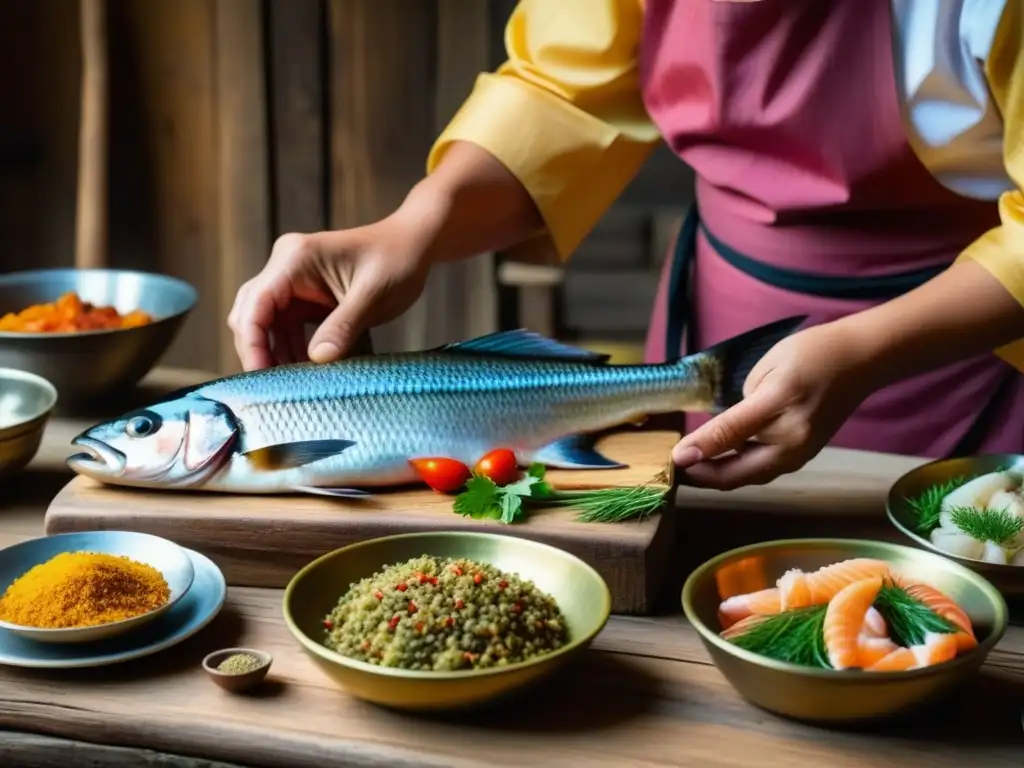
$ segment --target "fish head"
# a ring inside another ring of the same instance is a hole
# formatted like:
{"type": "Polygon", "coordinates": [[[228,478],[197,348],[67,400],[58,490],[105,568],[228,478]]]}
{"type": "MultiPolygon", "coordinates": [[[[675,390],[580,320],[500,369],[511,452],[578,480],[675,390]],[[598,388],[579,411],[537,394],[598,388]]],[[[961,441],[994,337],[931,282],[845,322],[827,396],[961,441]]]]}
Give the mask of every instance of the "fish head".
{"type": "Polygon", "coordinates": [[[239,434],[238,424],[231,410],[224,403],[195,396],[184,396],[128,413],[90,428],[72,440],[72,445],[86,450],[70,457],[67,465],[74,471],[105,483],[158,487],[193,486],[202,482],[226,463],[239,434]]]}

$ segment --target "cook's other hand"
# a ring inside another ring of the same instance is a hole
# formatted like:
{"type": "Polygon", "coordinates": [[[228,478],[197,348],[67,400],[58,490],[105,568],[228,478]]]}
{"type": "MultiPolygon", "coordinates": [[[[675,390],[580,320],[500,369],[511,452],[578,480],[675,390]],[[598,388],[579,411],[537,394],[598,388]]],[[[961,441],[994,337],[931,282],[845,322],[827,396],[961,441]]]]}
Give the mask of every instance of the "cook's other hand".
{"type": "Polygon", "coordinates": [[[870,394],[899,380],[1024,340],[1024,308],[990,269],[973,258],[962,258],[927,283],[899,297],[832,322],[802,330],[778,342],[751,371],[744,386],[744,400],[687,435],[674,447],[673,458],[689,484],[725,490],[768,482],[785,473],[795,471],[816,455],[831,439],[851,413],[870,394]]]}
{"type": "Polygon", "coordinates": [[[673,450],[673,461],[683,471],[685,484],[724,490],[770,482],[780,475],[799,469],[822,449],[870,391],[864,378],[854,375],[856,358],[850,345],[843,345],[838,325],[823,325],[804,329],[784,339],[770,349],[751,371],[744,386],[744,399],[699,427],[680,441],[673,450]]]}
{"type": "Polygon", "coordinates": [[[418,242],[413,224],[396,217],[357,229],[309,234],[286,234],[277,240],[264,270],[240,288],[228,319],[241,363],[246,371],[299,361],[330,362],[347,354],[365,330],[398,317],[416,301],[423,289],[428,269],[423,247],[418,242]],[[305,334],[306,323],[320,324],[307,345],[305,334]]]}
{"type": "Polygon", "coordinates": [[[410,308],[421,294],[431,266],[441,261],[464,259],[483,252],[505,248],[532,235],[544,226],[539,213],[524,185],[494,157],[474,144],[455,142],[434,171],[414,187],[398,210],[380,221],[354,229],[306,234],[287,234],[277,240],[265,268],[239,290],[228,319],[237,352],[245,371],[308,360],[320,363],[331,362],[349,354],[359,337],[370,328],[393,320],[410,308]],[[319,325],[307,345],[304,340],[307,322],[319,325]]]}

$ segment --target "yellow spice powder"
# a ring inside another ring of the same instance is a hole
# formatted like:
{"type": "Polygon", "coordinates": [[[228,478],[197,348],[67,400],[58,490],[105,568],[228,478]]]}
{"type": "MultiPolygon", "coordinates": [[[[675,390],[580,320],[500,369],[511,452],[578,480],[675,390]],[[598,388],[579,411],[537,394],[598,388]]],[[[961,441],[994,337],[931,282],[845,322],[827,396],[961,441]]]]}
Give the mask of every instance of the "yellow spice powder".
{"type": "Polygon", "coordinates": [[[48,561],[32,568],[12,583],[0,599],[0,620],[19,625],[43,628],[65,628],[93,626],[134,617],[155,609],[166,603],[171,592],[161,573],[149,565],[136,562],[124,556],[87,552],[69,552],[60,554],[48,561]]]}

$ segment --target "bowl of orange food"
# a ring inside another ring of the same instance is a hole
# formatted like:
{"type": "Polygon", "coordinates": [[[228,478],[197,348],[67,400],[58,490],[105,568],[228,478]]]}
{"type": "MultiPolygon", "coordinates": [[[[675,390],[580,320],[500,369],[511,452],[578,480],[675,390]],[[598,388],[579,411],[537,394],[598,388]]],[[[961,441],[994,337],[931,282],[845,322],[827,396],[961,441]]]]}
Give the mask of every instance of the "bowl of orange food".
{"type": "Polygon", "coordinates": [[[77,406],[116,395],[132,387],[152,369],[175,339],[185,319],[197,302],[197,293],[189,283],[166,275],[118,269],[45,269],[0,275],[0,367],[18,369],[43,377],[56,387],[62,406],[77,406]]]}
{"type": "Polygon", "coordinates": [[[798,720],[835,725],[861,724],[902,716],[939,701],[974,676],[1006,631],[1009,610],[999,591],[981,575],[938,554],[885,542],[838,539],[797,539],[756,544],[726,552],[701,565],[688,577],[682,595],[683,609],[717,668],[744,698],[763,709],[798,720]]]}

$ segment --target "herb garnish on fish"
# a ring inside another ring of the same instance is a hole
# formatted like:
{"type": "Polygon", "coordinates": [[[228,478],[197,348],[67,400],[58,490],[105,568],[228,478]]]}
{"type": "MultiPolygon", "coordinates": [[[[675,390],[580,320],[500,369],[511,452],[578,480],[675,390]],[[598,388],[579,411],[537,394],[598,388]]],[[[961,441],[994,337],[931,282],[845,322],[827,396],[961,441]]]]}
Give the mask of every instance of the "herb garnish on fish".
{"type": "Polygon", "coordinates": [[[926,535],[939,526],[942,502],[945,497],[969,481],[970,477],[958,477],[937,485],[932,486],[916,497],[904,499],[917,516],[917,528],[919,533],[926,535]]]}
{"type": "Polygon", "coordinates": [[[981,510],[971,507],[959,507],[953,509],[950,514],[951,519],[954,525],[966,534],[979,541],[991,541],[1002,546],[1009,546],[1024,527],[1024,519],[1014,516],[1004,509],[998,510],[991,509],[981,510]]]}
{"type": "Polygon", "coordinates": [[[747,631],[730,638],[730,642],[743,649],[780,661],[812,667],[829,669],[833,668],[828,659],[823,630],[828,603],[786,611],[764,618],[747,631]]]}
{"type": "Polygon", "coordinates": [[[901,587],[888,581],[882,587],[873,605],[884,618],[889,629],[891,638],[900,645],[907,647],[925,644],[926,634],[930,632],[946,634],[961,631],[954,624],[941,616],[901,587]]]}
{"type": "Polygon", "coordinates": [[[664,505],[666,496],[670,489],[667,473],[663,473],[648,484],[630,487],[612,487],[603,489],[560,491],[554,489],[545,479],[544,465],[532,464],[524,478],[505,486],[499,486],[487,477],[476,475],[469,480],[464,491],[454,501],[454,511],[458,514],[476,519],[495,519],[507,524],[517,522],[526,514],[525,505],[567,506],[581,510],[576,519],[582,522],[599,522],[612,523],[648,517],[664,505]]]}

